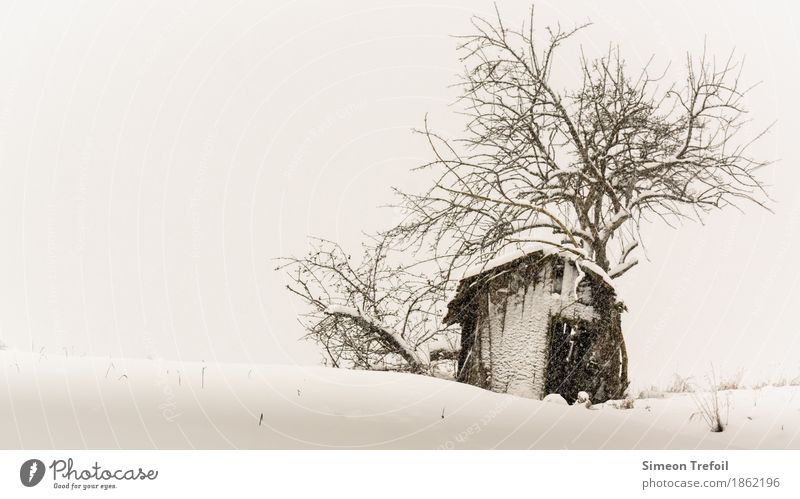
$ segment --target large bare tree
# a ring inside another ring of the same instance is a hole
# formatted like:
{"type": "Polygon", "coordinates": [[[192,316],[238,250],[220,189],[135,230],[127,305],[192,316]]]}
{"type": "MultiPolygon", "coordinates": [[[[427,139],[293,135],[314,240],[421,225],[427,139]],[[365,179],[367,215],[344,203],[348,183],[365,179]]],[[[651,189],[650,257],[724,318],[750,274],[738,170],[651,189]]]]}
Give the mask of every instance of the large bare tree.
{"type": "Polygon", "coordinates": [[[767,196],[757,174],[768,162],[753,157],[748,150],[766,131],[750,132],[743,100],[749,89],[740,82],[741,65],[732,55],[718,61],[704,50],[700,58],[686,57],[685,79],[668,85],[663,74],[653,74],[649,64],[632,74],[615,47],[598,58],[576,56],[580,76],[569,89],[555,83],[556,52],[585,25],[572,29],[550,28],[535,32],[532,11],[530,19],[518,30],[508,28],[498,14],[496,20],[473,19],[474,33],[461,38],[460,52],[465,71],[459,83],[460,103],[467,120],[464,136],[451,139],[434,132],[426,121],[422,132],[431,146],[432,161],[418,168],[431,176],[431,187],[423,193],[398,192],[408,218],[365,245],[363,258],[356,263],[336,244],[321,241],[306,257],[286,259],[282,268],[291,268],[291,289],[312,306],[306,322],[310,336],[323,344],[334,365],[424,371],[458,345],[441,323],[444,303],[464,269],[487,262],[501,252],[534,242],[572,253],[577,260],[616,280],[636,265],[643,221],[677,224],[686,219],[700,220],[710,211],[752,203],[763,206],[767,196]]]}

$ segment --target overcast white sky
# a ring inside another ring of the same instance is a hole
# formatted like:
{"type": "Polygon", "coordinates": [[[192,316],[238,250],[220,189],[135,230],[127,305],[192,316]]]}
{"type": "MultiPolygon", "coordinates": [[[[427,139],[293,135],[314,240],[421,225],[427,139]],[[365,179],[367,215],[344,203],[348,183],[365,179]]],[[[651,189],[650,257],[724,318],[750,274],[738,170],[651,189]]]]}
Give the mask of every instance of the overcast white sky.
{"type": "MultiPolygon", "coordinates": [[[[318,363],[320,356],[313,344],[297,341],[303,332],[295,320],[302,307],[283,290],[283,276],[273,271],[275,257],[304,252],[307,234],[330,237],[356,249],[362,233],[391,224],[393,212],[376,207],[390,200],[390,187],[423,181],[407,171],[429,158],[423,140],[411,133],[427,112],[433,126],[450,134],[457,132],[450,85],[459,69],[452,35],[468,32],[470,14],[492,12],[489,1],[440,0],[434,4],[364,1],[335,2],[127,1],[0,2],[0,322],[0,338],[14,348],[116,356],[301,364],[318,363]]],[[[590,52],[617,42],[633,69],[655,54],[657,64],[672,61],[677,72],[686,51],[700,52],[706,35],[710,52],[725,56],[734,47],[747,57],[746,80],[763,82],[748,100],[756,124],[779,123],[757,149],[762,156],[781,160],[764,175],[774,198],[774,215],[759,209],[710,216],[705,226],[647,228],[648,260],[627,275],[620,286],[630,311],[623,318],[635,384],[663,382],[675,372],[703,375],[712,361],[724,374],[741,368],[754,378],[800,373],[798,258],[800,243],[798,144],[798,8],[745,2],[537,2],[540,23],[595,22],[577,41],[590,52]]],[[[522,21],[527,2],[500,2],[508,21],[522,21]]],[[[575,60],[561,59],[567,81],[575,60]]]]}

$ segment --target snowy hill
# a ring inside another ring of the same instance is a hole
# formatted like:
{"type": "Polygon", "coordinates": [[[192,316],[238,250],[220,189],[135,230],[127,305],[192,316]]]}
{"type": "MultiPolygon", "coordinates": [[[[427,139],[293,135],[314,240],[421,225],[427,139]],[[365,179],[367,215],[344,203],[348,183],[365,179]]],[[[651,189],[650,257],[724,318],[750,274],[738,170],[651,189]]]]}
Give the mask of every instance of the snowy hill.
{"type": "Polygon", "coordinates": [[[592,409],[541,402],[493,393],[459,383],[413,375],[303,367],[171,362],[45,355],[0,350],[0,381],[5,388],[0,395],[0,448],[169,448],[416,448],[427,449],[462,448],[576,448],[587,449],[800,448],[800,386],[721,392],[729,407],[729,425],[724,433],[710,433],[700,417],[691,417],[697,410],[691,394],[676,394],[661,398],[636,400],[633,409],[626,410],[603,406],[592,409]]]}

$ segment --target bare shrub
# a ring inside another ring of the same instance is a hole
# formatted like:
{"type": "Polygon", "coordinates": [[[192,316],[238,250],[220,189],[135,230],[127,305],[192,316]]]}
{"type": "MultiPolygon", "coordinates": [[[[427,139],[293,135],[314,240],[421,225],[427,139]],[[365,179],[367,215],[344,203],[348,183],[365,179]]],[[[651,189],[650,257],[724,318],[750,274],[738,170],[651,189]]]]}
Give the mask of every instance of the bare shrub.
{"type": "Polygon", "coordinates": [[[668,393],[689,393],[694,391],[692,386],[691,377],[685,377],[676,373],[673,375],[673,379],[670,384],[665,387],[664,391],[668,393]]]}
{"type": "Polygon", "coordinates": [[[794,377],[790,377],[784,374],[774,379],[770,384],[771,385],[776,387],[793,386],[800,386],[800,373],[794,377]]]}
{"type": "Polygon", "coordinates": [[[718,390],[734,390],[739,389],[741,385],[741,381],[743,377],[743,370],[740,369],[733,374],[729,377],[721,379],[717,387],[718,390]]]}
{"type": "Polygon", "coordinates": [[[781,376],[777,378],[771,383],[772,386],[777,387],[781,387],[786,386],[789,382],[786,377],[787,376],[781,376]]]}

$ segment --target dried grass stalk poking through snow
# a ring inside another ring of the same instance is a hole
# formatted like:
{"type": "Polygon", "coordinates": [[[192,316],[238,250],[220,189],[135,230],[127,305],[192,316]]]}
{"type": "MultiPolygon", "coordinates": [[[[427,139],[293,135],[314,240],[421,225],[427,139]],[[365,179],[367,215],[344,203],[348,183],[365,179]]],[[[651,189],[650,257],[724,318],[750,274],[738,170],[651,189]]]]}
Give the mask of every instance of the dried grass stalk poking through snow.
{"type": "Polygon", "coordinates": [[[565,90],[554,82],[555,65],[565,59],[559,52],[585,25],[565,30],[560,27],[536,30],[532,10],[529,21],[521,23],[474,18],[472,34],[461,37],[460,55],[466,69],[458,85],[466,127],[462,136],[451,140],[426,125],[420,132],[430,145],[432,160],[418,168],[430,179],[430,187],[418,193],[398,192],[405,220],[365,243],[362,260],[356,262],[336,244],[319,240],[307,256],[286,259],[280,268],[290,271],[290,289],[312,306],[306,324],[310,337],[321,343],[334,366],[429,371],[432,350],[447,351],[457,343],[455,331],[441,328],[441,304],[467,268],[482,265],[501,254],[536,242],[576,256],[583,266],[594,266],[614,280],[636,266],[642,220],[659,221],[670,225],[686,219],[700,219],[709,211],[753,203],[763,206],[766,195],[756,172],[769,163],[749,155],[750,145],[767,131],[748,130],[744,100],[749,88],[740,82],[741,65],[732,55],[718,60],[704,51],[699,58],[686,57],[683,81],[672,83],[648,65],[633,72],[615,47],[596,58],[575,54],[578,74],[573,87],[565,90]]]}
{"type": "Polygon", "coordinates": [[[694,402],[698,409],[690,418],[701,417],[707,424],[711,432],[723,432],[727,424],[729,413],[729,402],[720,400],[720,385],[717,381],[717,378],[712,365],[712,370],[707,379],[709,387],[707,392],[693,391],[692,396],[694,402]]]}

